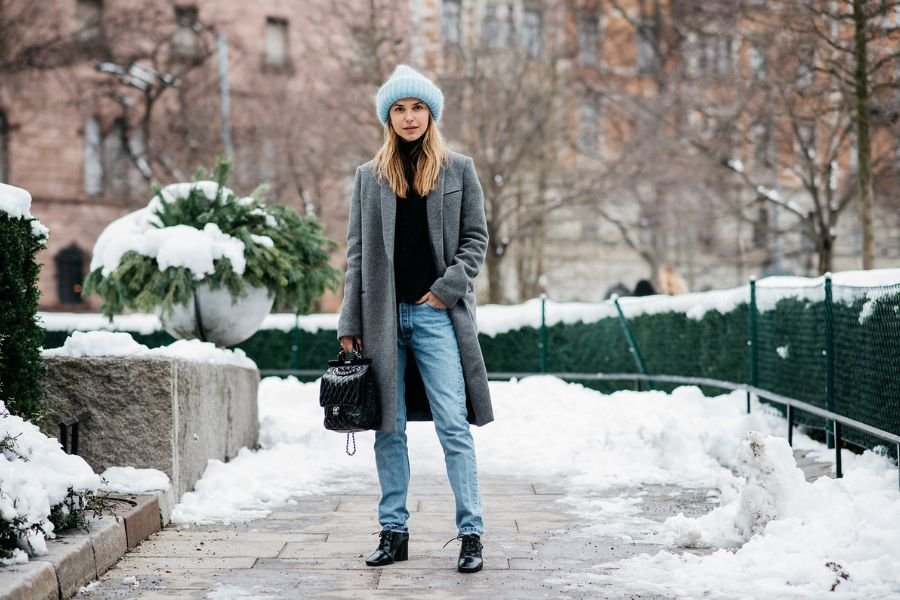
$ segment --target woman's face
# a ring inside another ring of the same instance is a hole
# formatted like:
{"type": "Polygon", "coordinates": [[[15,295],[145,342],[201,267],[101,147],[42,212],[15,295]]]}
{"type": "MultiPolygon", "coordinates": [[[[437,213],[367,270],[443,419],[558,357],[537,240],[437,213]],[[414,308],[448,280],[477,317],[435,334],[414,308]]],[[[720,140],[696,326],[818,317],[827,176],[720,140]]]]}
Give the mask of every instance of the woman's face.
{"type": "Polygon", "coordinates": [[[429,123],[430,113],[426,104],[417,98],[405,98],[395,102],[389,111],[391,124],[396,133],[404,140],[408,142],[416,141],[424,135],[429,123]]]}

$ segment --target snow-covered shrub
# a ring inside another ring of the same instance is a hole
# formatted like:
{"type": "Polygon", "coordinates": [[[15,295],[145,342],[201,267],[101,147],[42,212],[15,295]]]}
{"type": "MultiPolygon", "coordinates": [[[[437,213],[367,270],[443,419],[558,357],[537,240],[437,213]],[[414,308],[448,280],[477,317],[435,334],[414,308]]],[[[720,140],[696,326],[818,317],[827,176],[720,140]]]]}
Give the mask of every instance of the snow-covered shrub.
{"type": "Polygon", "coordinates": [[[247,295],[248,287],[267,288],[274,297],[275,306],[307,313],[326,288],[334,289],[339,281],[339,272],[327,262],[334,243],[323,236],[321,225],[313,217],[302,217],[291,207],[263,202],[264,187],[259,188],[247,197],[238,197],[226,184],[231,163],[219,161],[211,175],[201,169],[192,182],[172,184],[158,189],[147,206],[115,221],[106,228],[95,244],[90,273],[85,282],[85,293],[101,296],[103,313],[110,316],[127,308],[170,315],[176,305],[187,305],[200,283],[208,284],[213,290],[226,288],[234,301],[247,295]]]}
{"type": "Polygon", "coordinates": [[[55,439],[46,436],[34,425],[8,412],[0,401],[0,565],[27,561],[27,555],[41,555],[47,552],[46,539],[55,537],[54,531],[86,525],[85,510],[102,481],[81,457],[66,454],[55,439]]]}
{"type": "Polygon", "coordinates": [[[30,214],[31,196],[26,190],[0,183],[0,398],[4,398],[10,411],[29,419],[36,419],[39,414],[40,383],[45,371],[39,353],[44,331],[35,322],[39,293],[37,283],[39,267],[34,257],[46,242],[48,230],[30,214]]]}

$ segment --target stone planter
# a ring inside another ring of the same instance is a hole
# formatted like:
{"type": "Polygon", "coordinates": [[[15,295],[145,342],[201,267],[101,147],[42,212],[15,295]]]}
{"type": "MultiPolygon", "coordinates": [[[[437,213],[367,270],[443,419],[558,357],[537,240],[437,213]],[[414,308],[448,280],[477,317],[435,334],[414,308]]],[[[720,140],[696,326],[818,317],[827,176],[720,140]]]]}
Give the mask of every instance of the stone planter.
{"type": "Polygon", "coordinates": [[[248,287],[248,294],[235,302],[225,287],[213,291],[208,284],[201,284],[195,292],[194,299],[183,305],[177,305],[170,316],[159,315],[160,320],[168,333],[177,339],[197,339],[214,343],[220,347],[235,345],[247,339],[255,333],[271,310],[274,300],[273,295],[265,288],[248,287]]]}

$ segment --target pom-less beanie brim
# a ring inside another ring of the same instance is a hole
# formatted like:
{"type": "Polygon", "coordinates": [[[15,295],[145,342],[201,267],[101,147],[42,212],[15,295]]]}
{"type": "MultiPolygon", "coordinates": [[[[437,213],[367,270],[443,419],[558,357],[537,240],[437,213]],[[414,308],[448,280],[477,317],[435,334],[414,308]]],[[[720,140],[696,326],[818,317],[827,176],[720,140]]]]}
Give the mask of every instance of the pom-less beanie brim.
{"type": "Polygon", "coordinates": [[[398,65],[388,80],[381,86],[376,96],[376,109],[379,120],[386,125],[388,121],[390,107],[398,100],[405,98],[418,98],[428,106],[435,121],[439,121],[443,107],[443,93],[432,81],[417,71],[406,65],[398,65]]]}

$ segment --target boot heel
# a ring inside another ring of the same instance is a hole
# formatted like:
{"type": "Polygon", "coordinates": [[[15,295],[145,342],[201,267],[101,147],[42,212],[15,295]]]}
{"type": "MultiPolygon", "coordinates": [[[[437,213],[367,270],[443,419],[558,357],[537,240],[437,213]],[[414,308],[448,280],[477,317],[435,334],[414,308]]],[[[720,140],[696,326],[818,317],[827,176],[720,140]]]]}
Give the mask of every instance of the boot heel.
{"type": "Polygon", "coordinates": [[[394,559],[396,561],[404,561],[408,560],[408,541],[404,541],[400,547],[398,548],[397,553],[394,559]]]}

